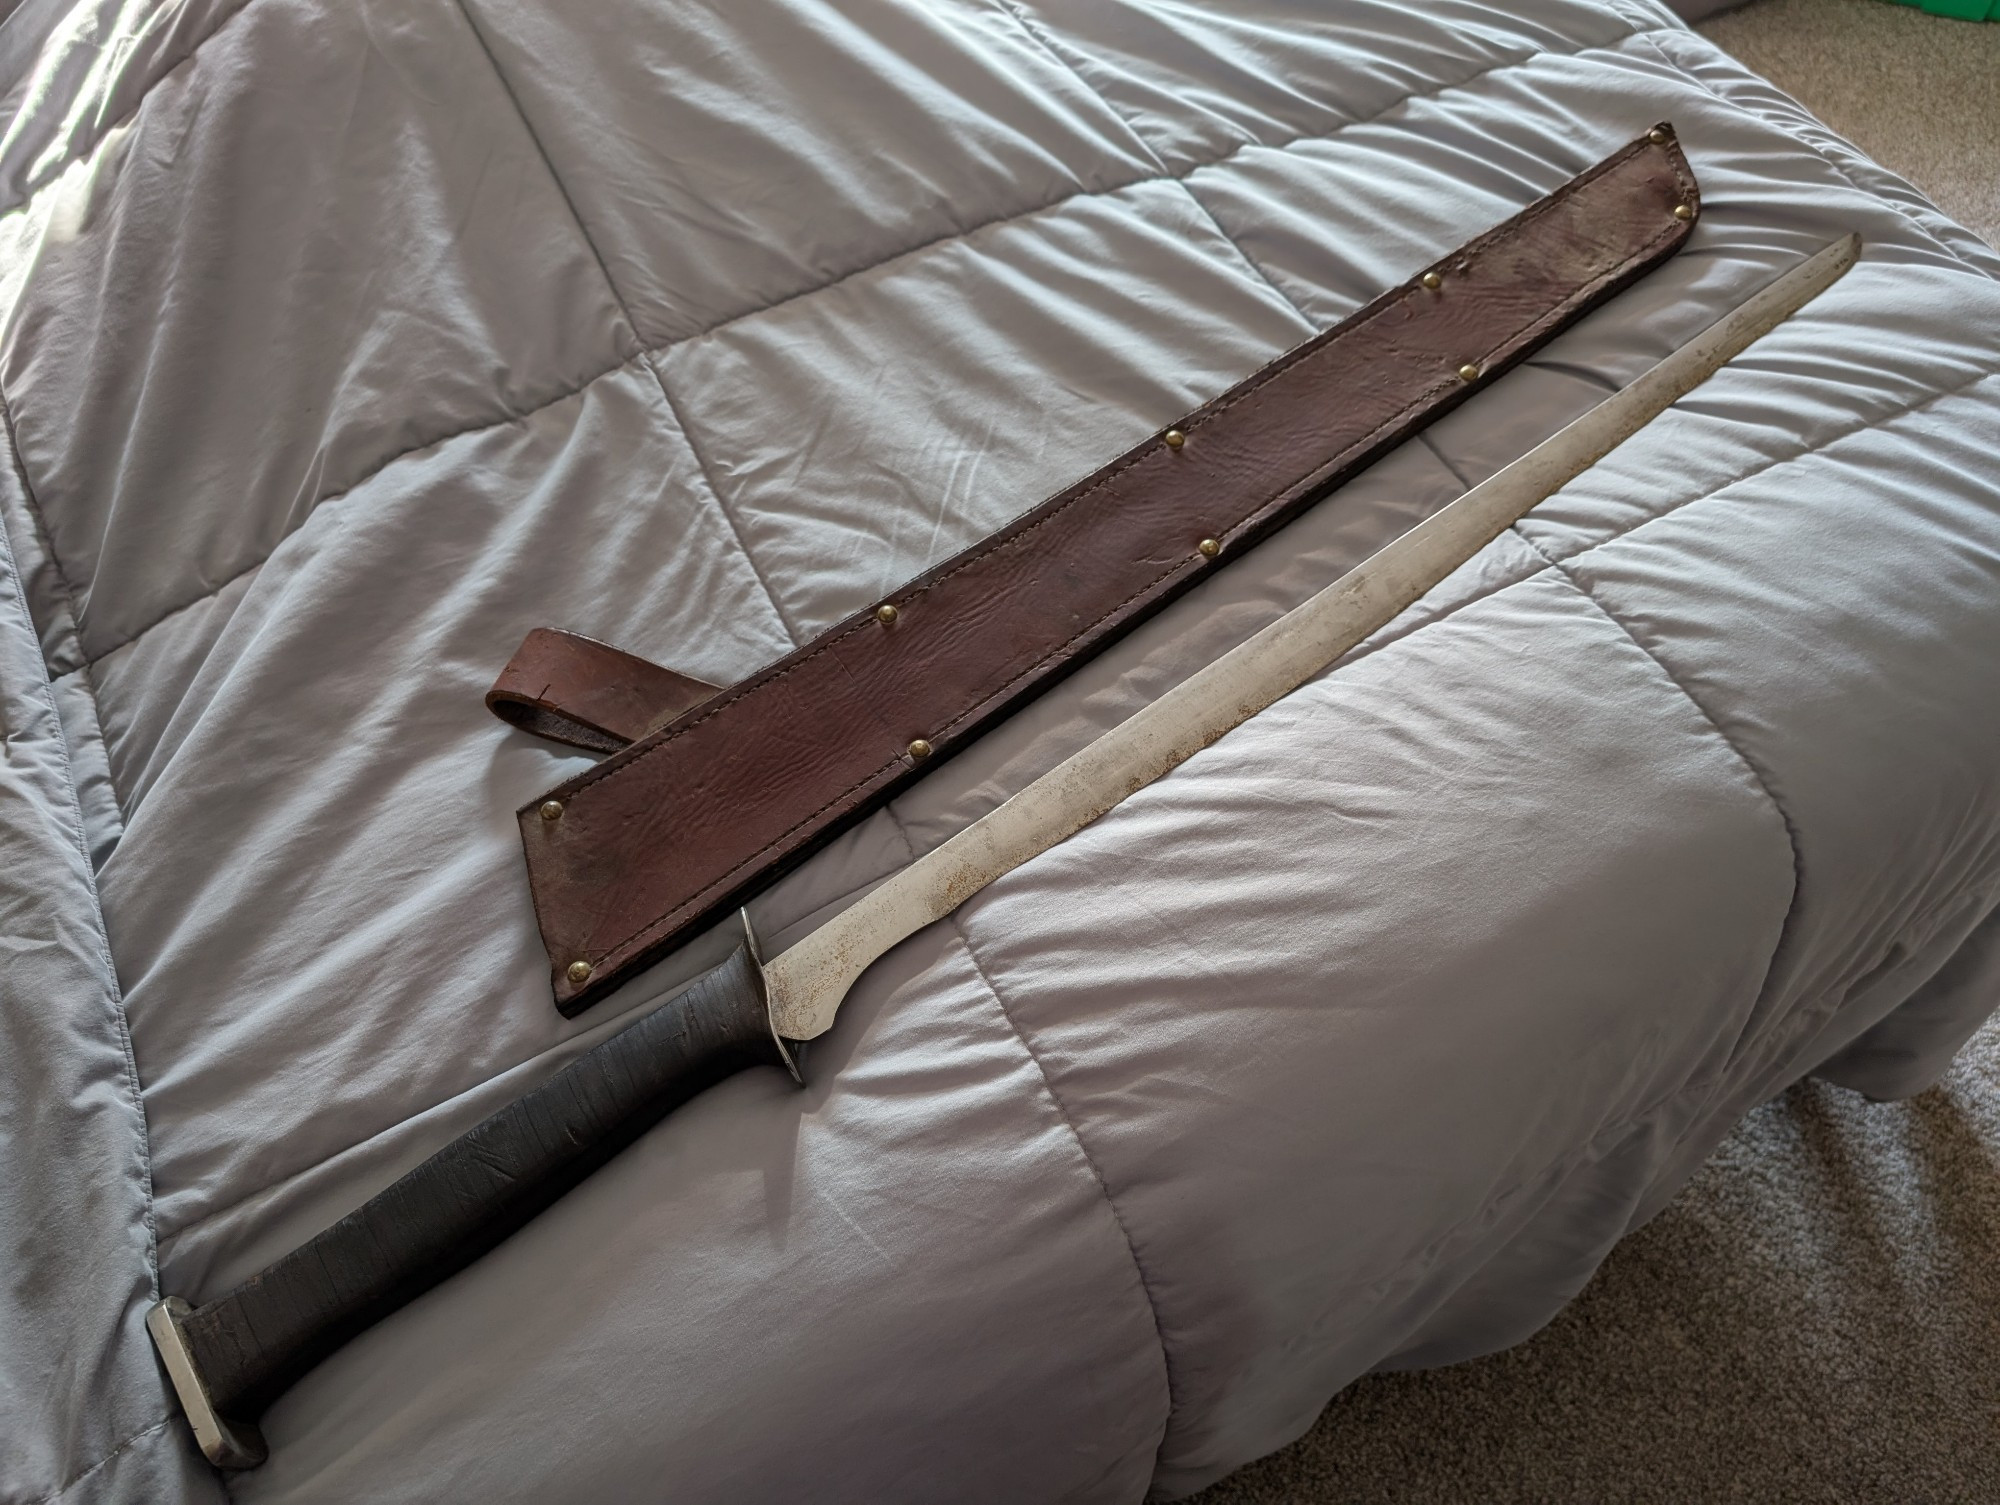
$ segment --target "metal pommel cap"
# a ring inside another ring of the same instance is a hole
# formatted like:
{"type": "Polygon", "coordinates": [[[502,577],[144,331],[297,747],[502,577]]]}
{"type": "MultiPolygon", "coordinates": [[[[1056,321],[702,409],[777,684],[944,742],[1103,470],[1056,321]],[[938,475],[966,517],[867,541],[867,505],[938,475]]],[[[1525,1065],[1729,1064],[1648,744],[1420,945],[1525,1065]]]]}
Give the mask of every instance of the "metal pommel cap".
{"type": "Polygon", "coordinates": [[[218,1468],[242,1470],[258,1466],[269,1454],[260,1430],[254,1424],[231,1420],[218,1414],[179,1323],[193,1310],[182,1298],[170,1297],[155,1304],[147,1314],[146,1323],[203,1455],[218,1468]]]}

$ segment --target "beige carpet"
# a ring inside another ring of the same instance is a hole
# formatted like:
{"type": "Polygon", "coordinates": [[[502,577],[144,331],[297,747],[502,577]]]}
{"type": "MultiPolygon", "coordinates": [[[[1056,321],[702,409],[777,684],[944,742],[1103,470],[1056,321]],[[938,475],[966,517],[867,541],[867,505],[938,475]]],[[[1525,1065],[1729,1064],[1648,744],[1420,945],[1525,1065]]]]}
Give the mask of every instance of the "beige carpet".
{"type": "MultiPolygon", "coordinates": [[[[1199,1505],[1326,1505],[1371,1502],[1845,1502],[2000,1505],[2000,1021],[1974,1039],[1943,1086],[1905,1104],[1874,1104],[1822,1084],[1806,1084],[1755,1112],[1662,1216],[1620,1245],[1585,1292],[1540,1335],[1509,1352],[1447,1370],[1363,1379],[1336,1398],[1305,1438],[1198,1495],[1199,1505]]],[[[2000,26],[1950,22],[1879,0],[1760,0],[1701,29],[1993,243],[2000,244],[2000,26]]]]}
{"type": "Polygon", "coordinates": [[[1806,105],[1818,117],[1881,163],[1915,184],[1945,212],[1993,245],[2000,245],[2000,24],[1948,20],[1883,0],[1758,0],[1743,9],[1717,16],[1699,27],[1703,34],[1806,105]]]}

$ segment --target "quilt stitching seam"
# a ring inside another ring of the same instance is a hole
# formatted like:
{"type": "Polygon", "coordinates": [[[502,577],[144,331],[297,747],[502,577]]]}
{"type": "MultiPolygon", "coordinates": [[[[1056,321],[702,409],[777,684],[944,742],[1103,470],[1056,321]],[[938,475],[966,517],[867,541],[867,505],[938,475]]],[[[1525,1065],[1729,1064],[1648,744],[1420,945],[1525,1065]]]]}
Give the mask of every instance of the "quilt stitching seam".
{"type": "Polygon", "coordinates": [[[168,1416],[128,1436],[100,1457],[51,1491],[35,1498],[29,1505],[52,1505],[67,1495],[91,1476],[140,1443],[170,1427],[176,1418],[168,1416]]]}
{"type": "Polygon", "coordinates": [[[641,357],[654,378],[663,400],[700,472],[705,487],[713,499],[744,559],[771,607],[773,615],[785,637],[795,648],[800,642],[800,634],[751,548],[742,528],[724,496],[705,449],[669,384],[656,352],[647,350],[641,357]]]}
{"type": "MultiPolygon", "coordinates": [[[[158,1242],[150,1132],[124,1001],[108,939],[80,802],[65,746],[57,765],[69,806],[67,815],[93,917],[92,933],[98,958],[104,969],[105,991],[124,1069],[124,1085],[132,1113],[139,1186],[141,1223],[146,1233],[145,1265],[148,1292],[156,1299],[159,1293],[158,1242]]],[[[171,1417],[130,1437],[44,1498],[53,1502],[148,1434],[166,1426],[171,1417]]],[[[32,626],[13,551],[0,531],[0,557],[21,601],[23,625],[32,626]]],[[[49,677],[42,680],[42,701],[60,740],[62,723],[49,677]]],[[[12,414],[0,397],[6,441],[13,448],[12,414]]],[[[31,487],[23,467],[18,473],[33,511],[31,487]]],[[[51,567],[64,579],[51,553],[51,567]]]]}
{"type": "MultiPolygon", "coordinates": [[[[1585,1141],[1520,1178],[1478,1210],[1438,1233],[1404,1261],[1428,1267],[1455,1241],[1489,1227],[1502,1210],[1499,1202],[1541,1189],[1601,1159],[1606,1145],[1647,1127],[1661,1115],[1692,1099],[1706,1107],[1729,1082],[1731,1068],[1745,1065],[1745,1057],[1736,1056],[1705,1073],[1694,1075],[1648,1099],[1641,1107],[1600,1125],[1585,1141]]],[[[1793,1027],[1785,1036],[1770,1035],[1763,1060],[1752,1063],[1737,1085],[1759,1082],[1777,1056],[1801,1044],[1845,1000],[1845,988],[1827,990],[1787,1016],[1793,1027]]],[[[1884,958],[1912,932],[1936,929],[1942,905],[1914,919],[1880,948],[1884,958]]],[[[1324,1311],[1282,1344],[1280,1352],[1289,1354],[1316,1335],[1326,1319],[1324,1311]]],[[[1397,1277],[1390,1275],[1361,1288],[1363,1294],[1378,1299],[1397,1288],[1397,1277]]],[[[1781,1091],[1813,1075],[1813,1067],[1785,1081],[1781,1074],[1773,1090],[1781,1091]]],[[[1975,890],[1969,902],[1983,902],[1980,891],[1975,890]]],[[[1755,1100],[1744,1104],[1743,1108],[1755,1107],[1755,1100]]],[[[1772,1095],[1766,1089],[1757,1100],[1772,1095]]]]}
{"type": "Polygon", "coordinates": [[[1053,38],[1014,0],[992,0],[996,8],[1008,15],[1024,34],[1077,81],[1080,86],[1126,128],[1155,164],[1163,177],[1174,177],[1166,161],[1135,120],[1120,108],[1084,75],[1080,67],[1058,46],[1053,38]]]}
{"type": "Polygon", "coordinates": [[[1762,979],[1742,1029],[1724,1059],[1734,1059],[1761,1006],[1769,995],[1778,964],[1788,952],[1805,880],[1800,831],[1788,807],[1778,797],[1767,773],[1671,666],[1639,637],[1635,630],[1576,575],[1567,562],[1550,556],[1533,539],[1517,532],[1531,549],[1547,561],[1550,568],[1645,655],[1705,721],[1751,777],[1782,824],[1790,847],[1792,890],[1762,979]]]}
{"type": "MultiPolygon", "coordinates": [[[[93,932],[98,957],[105,970],[106,990],[125,1068],[126,1082],[136,1123],[141,1180],[142,1216],[147,1235],[146,1264],[152,1291],[158,1295],[158,1237],[154,1206],[154,1181],[150,1133],[125,1004],[108,938],[80,799],[75,784],[65,743],[58,768],[68,797],[71,829],[94,919],[93,932]]],[[[26,600],[12,548],[0,534],[0,553],[4,553],[6,570],[20,593],[24,622],[27,618],[26,600]]],[[[62,720],[55,702],[52,680],[43,676],[42,699],[60,740],[62,720]]],[[[12,448],[12,423],[9,411],[4,430],[12,448]]],[[[20,476],[25,492],[33,496],[23,468],[20,476]]],[[[59,569],[51,554],[51,567],[59,569]]]]}
{"type": "MultiPolygon", "coordinates": [[[[81,673],[98,732],[98,742],[106,754],[107,780],[121,833],[127,818],[116,779],[108,777],[109,749],[103,734],[103,715],[90,660],[82,646],[77,592],[55,549],[54,537],[26,467],[18,438],[11,401],[0,388],[0,424],[31,523],[63,602],[67,621],[66,632],[80,662],[64,674],[50,676],[51,683],[71,672],[81,673]]],[[[26,603],[25,581],[22,585],[24,608],[26,603]]],[[[81,819],[81,801],[77,803],[81,819]]]]}
{"type": "Polygon", "coordinates": [[[66,148],[57,158],[42,163],[40,179],[17,199],[0,203],[0,216],[16,212],[47,190],[70,168],[97,150],[116,131],[133,121],[144,107],[153,91],[195,60],[205,47],[233,25],[254,6],[257,0],[242,0],[233,11],[223,17],[206,33],[193,42],[185,53],[148,82],[130,108],[113,121],[99,123],[89,137],[74,148],[66,148]]]}
{"type": "Polygon", "coordinates": [[[1185,178],[1175,178],[1176,182],[1184,195],[1255,277],[1281,299],[1285,305],[1299,315],[1308,330],[1317,328],[1315,322],[1298,302],[1222,223],[1216,213],[1185,178]]]}
{"type": "Polygon", "coordinates": [[[1731,491],[1773,470],[1818,457],[1863,434],[1877,431],[1941,402],[1958,397],[2000,375],[2000,371],[1983,370],[1952,386],[1903,404],[1883,414],[1868,417],[1824,439],[1809,444],[1791,454],[1775,457],[1713,488],[1676,502],[1657,513],[1652,513],[1611,536],[1558,555],[1522,535],[1550,564],[1560,566],[1624,541],[1687,508],[1727,496],[1731,491]]]}
{"type": "Polygon", "coordinates": [[[1173,1359],[1164,1334],[1157,1297],[1135,1239],[1102,1170],[1079,1131],[1066,1103],[1058,1094],[1044,1062],[1008,1008],[1005,999],[974,946],[956,910],[948,918],[973,968],[1042,1082],[1043,1089],[1084,1162],[1123,1241],[1149,1312],[1161,1358],[1163,1381],[1166,1387],[1167,1413],[1162,1419],[1162,1443],[1178,1408],[1173,1359]]]}
{"type": "Polygon", "coordinates": [[[638,348],[638,358],[650,373],[702,476],[703,483],[786,637],[796,644],[797,635],[714,480],[712,470],[683,419],[663,374],[647,351],[624,293],[618,286],[601,251],[589,231],[565,181],[559,173],[521,103],[509,78],[498,62],[464,0],[455,0],[456,7],[564,204],[576,230],[593,259],[638,348]]]}
{"type": "MultiPolygon", "coordinates": [[[[1143,130],[1138,120],[1121,108],[1083,72],[1082,67],[1014,0],[994,0],[1026,33],[1075,78],[1080,85],[1124,125],[1158,165],[1161,175],[1156,181],[1172,181],[1250,273],[1301,318],[1308,340],[1320,327],[1223,225],[1215,213],[1194,189],[1187,176],[1173,173],[1160,149],[1143,130]]],[[[1232,150],[1231,154],[1257,144],[1254,140],[1232,150]]]]}
{"type": "MultiPolygon", "coordinates": [[[[1725,497],[1737,486],[1764,473],[1819,456],[1860,435],[1873,432],[1932,405],[1961,395],[1999,376],[2000,372],[1980,372],[1967,380],[1886,413],[1864,419],[1853,426],[1787,454],[1639,520],[1613,534],[1565,554],[1552,554],[1546,546],[1531,539],[1518,522],[1506,530],[1548,563],[1541,568],[1559,567],[1632,538],[1648,527],[1687,508],[1725,497]]],[[[1346,665],[1442,622],[1531,578],[1539,569],[1479,591],[1393,636],[1372,638],[1344,655],[1339,664],[1346,665]]],[[[1432,453],[1456,476],[1457,468],[1432,445],[1432,453]]]]}
{"type": "MultiPolygon", "coordinates": [[[[1183,172],[1142,175],[1103,189],[1084,188],[1015,212],[1003,214],[892,252],[873,262],[839,274],[822,283],[718,319],[707,325],[653,348],[658,353],[703,339],[744,320],[757,318],[939,246],[1056,210],[1079,200],[1111,197],[1149,184],[1180,181],[1199,172],[1220,167],[1250,150],[1282,151],[1332,140],[1348,131],[1375,123],[1416,101],[1435,99],[1471,88],[1494,74],[1530,67],[1547,58],[1578,59],[1593,53],[1617,51],[1643,33],[1635,27],[1595,41],[1579,42],[1571,50],[1538,49],[1524,56],[1486,65],[1470,73],[1401,95],[1370,114],[1342,120],[1321,131],[1303,132],[1280,141],[1243,140],[1212,158],[1190,164],[1183,172]]],[[[1685,29],[1677,25],[1652,29],[1668,31],[1685,29]]],[[[1140,144],[1154,150],[1140,137],[1140,144]]]]}
{"type": "MultiPolygon", "coordinates": [[[[1992,904],[2000,890],[1990,883],[1966,888],[1949,899],[1939,900],[1910,917],[1893,935],[1868,955],[1866,963],[1790,1012],[1780,1024],[1754,1043],[1741,1036],[1724,1064],[1700,1084],[1711,1099],[1726,1085],[1726,1073],[1733,1067],[1744,1067],[1753,1078],[1788,1051],[1808,1047],[1834,1019],[1848,1000],[1902,949],[1925,946],[1954,914],[1969,908],[1992,904]]],[[[1878,1025],[1890,1017],[1886,1013],[1875,1021],[1878,1025]]],[[[1811,1076],[1817,1065],[1804,1075],[1811,1076]]]]}
{"type": "MultiPolygon", "coordinates": [[[[504,412],[499,418],[484,420],[420,441],[394,453],[341,490],[327,494],[311,504],[310,513],[321,507],[345,501],[350,495],[396,463],[456,440],[522,424],[585,393],[588,389],[641,360],[646,354],[642,351],[618,361],[523,412],[504,412]]],[[[54,676],[59,679],[100,664],[135,644],[166,622],[215,598],[238,581],[257,572],[275,556],[276,546],[271,553],[255,560],[198,595],[164,610],[158,617],[128,637],[90,656],[77,666],[54,676]]],[[[296,528],[279,541],[279,546],[297,532],[296,528]]]]}
{"type": "MultiPolygon", "coordinates": [[[[1162,1443],[1176,1408],[1173,1364],[1160,1318],[1159,1303],[1135,1240],[1102,1171],[1083,1138],[1065,1102],[1057,1092],[1044,1062],[1010,1011],[1002,993],[978,953],[958,911],[954,910],[947,917],[973,969],[1040,1079],[1045,1093],[1090,1173],[1124,1243],[1151,1319],[1161,1357],[1163,1377],[1167,1392],[1167,1414],[1162,1419],[1162,1443]]],[[[918,854],[906,827],[892,806],[886,810],[913,862],[918,854]]]]}
{"type": "MultiPolygon", "coordinates": [[[[1525,58],[1494,64],[1464,77],[1401,96],[1371,115],[1341,122],[1324,132],[1301,135],[1279,143],[1245,142],[1214,159],[1189,166],[1187,173],[1143,177],[1106,189],[1088,189],[910,247],[821,284],[742,313],[730,315],[702,329],[657,345],[644,345],[639,352],[524,413],[511,413],[446,434],[389,456],[336,493],[315,501],[305,515],[309,517],[322,504],[350,495],[399,459],[455,438],[521,422],[572,397],[636,359],[649,359],[713,334],[730,325],[823,292],[909,256],[998,225],[1009,224],[1054,211],[1080,199],[1109,197],[1153,182],[1176,182],[1197,171],[1218,167],[1254,146],[1276,151],[1329,140],[1349,130],[1372,123],[1418,99],[1434,98],[1471,87],[1492,74],[1530,66],[1545,58],[1578,58],[1594,52],[1613,51],[1643,33],[1632,30],[1564,52],[1541,50],[1525,58]]],[[[209,599],[269,561],[269,553],[195,597],[172,606],[130,636],[89,657],[93,665],[132,645],[166,620],[209,599]]]]}

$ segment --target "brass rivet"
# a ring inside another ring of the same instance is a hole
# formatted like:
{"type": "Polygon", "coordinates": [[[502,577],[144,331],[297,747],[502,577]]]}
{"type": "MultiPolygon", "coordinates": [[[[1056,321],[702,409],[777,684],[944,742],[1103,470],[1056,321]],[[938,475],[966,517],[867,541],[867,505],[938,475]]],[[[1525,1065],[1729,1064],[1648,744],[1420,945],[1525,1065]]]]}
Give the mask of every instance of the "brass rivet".
{"type": "Polygon", "coordinates": [[[1185,435],[1180,429],[1169,429],[1163,436],[1165,444],[1171,449],[1178,450],[1182,448],[1187,440],[1185,435]]]}
{"type": "Polygon", "coordinates": [[[581,985],[587,982],[593,974],[592,964],[587,961],[579,959],[570,963],[566,970],[567,980],[573,985],[581,985]]]}
{"type": "Polygon", "coordinates": [[[1660,128],[1654,127],[1647,134],[1648,141],[1655,145],[1664,145],[1669,139],[1667,132],[1660,128]]]}
{"type": "Polygon", "coordinates": [[[1457,373],[1461,380],[1469,383],[1477,380],[1481,374],[1480,369],[1476,364],[1469,363],[1459,366],[1457,373]]]}
{"type": "Polygon", "coordinates": [[[931,744],[925,739],[919,738],[914,740],[908,745],[907,754],[914,761],[921,761],[929,757],[933,750],[931,744]]]}
{"type": "Polygon", "coordinates": [[[564,812],[564,806],[561,801],[552,799],[546,801],[540,806],[539,813],[542,820],[551,822],[561,818],[564,812]]]}
{"type": "Polygon", "coordinates": [[[1690,204],[1682,203],[1676,205],[1672,212],[1675,219],[1682,221],[1690,221],[1694,216],[1694,212],[1690,204]]]}
{"type": "Polygon", "coordinates": [[[884,603],[876,609],[875,615],[878,621],[885,626],[892,624],[898,619],[899,613],[898,609],[894,604],[884,603]]]}
{"type": "Polygon", "coordinates": [[[1198,552],[1203,556],[1211,559],[1219,555],[1220,545],[1217,539],[1211,538],[1204,538],[1197,544],[1198,552]]]}
{"type": "Polygon", "coordinates": [[[1437,272],[1426,272],[1421,279],[1421,284],[1424,288],[1435,291],[1442,287],[1442,278],[1437,272]]]}

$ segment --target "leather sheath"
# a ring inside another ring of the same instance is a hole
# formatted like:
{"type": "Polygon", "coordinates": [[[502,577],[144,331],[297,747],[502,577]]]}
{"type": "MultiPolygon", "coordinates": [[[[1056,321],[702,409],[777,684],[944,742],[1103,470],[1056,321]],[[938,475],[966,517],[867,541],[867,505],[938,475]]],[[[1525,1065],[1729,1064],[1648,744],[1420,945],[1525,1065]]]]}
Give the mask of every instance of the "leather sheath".
{"type": "Polygon", "coordinates": [[[1679,249],[1699,212],[1698,186],[1670,128],[1664,124],[1261,370],[960,555],[942,563],[735,686],[719,692],[598,644],[576,679],[543,672],[561,654],[549,644],[500,699],[584,729],[621,750],[519,811],[531,887],[559,1010],[572,1015],[667,952],[1234,555],[1338,486],[1679,249]],[[620,688],[620,659],[638,666],[620,688]]]}

